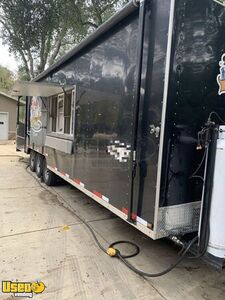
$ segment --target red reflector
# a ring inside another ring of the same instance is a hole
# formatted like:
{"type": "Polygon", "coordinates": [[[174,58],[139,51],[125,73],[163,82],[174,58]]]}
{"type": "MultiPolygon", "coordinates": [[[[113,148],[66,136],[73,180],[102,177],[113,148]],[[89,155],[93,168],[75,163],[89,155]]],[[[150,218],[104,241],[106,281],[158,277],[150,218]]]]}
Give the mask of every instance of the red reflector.
{"type": "Polygon", "coordinates": [[[132,213],[132,217],[131,215],[132,220],[135,220],[135,222],[137,218],[137,214],[136,213],[132,213]]]}
{"type": "Polygon", "coordinates": [[[79,181],[81,180],[75,179],[74,178],[74,182],[80,185],[81,182],[79,181]]]}
{"type": "Polygon", "coordinates": [[[93,194],[102,199],[102,196],[104,196],[100,193],[96,191],[93,191],[93,194]]]}
{"type": "Polygon", "coordinates": [[[123,206],[122,211],[122,212],[126,214],[127,216],[128,214],[128,208],[124,208],[123,206]]]}

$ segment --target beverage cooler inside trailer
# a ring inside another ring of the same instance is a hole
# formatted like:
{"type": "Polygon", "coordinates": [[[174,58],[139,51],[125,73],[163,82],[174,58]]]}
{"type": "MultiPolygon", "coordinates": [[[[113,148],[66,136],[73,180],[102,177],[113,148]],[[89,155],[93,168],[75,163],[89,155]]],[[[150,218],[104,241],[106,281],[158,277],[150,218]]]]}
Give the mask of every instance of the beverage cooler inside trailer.
{"type": "MultiPolygon", "coordinates": [[[[222,125],[225,118],[225,38],[225,7],[219,1],[207,0],[148,0],[140,1],[140,5],[130,3],[72,51],[30,83],[18,83],[15,88],[17,95],[22,96],[18,104],[26,102],[26,124],[20,124],[18,118],[18,130],[24,129],[24,147],[27,152],[35,151],[42,154],[50,171],[58,175],[149,236],[154,239],[173,236],[180,236],[188,233],[199,232],[201,248],[205,248],[209,238],[210,208],[214,193],[213,188],[215,163],[217,154],[217,140],[221,139],[222,125]]],[[[225,236],[225,225],[220,229],[225,236]]],[[[223,250],[220,258],[224,259],[225,255],[223,250]]],[[[220,208],[223,212],[225,208],[221,204],[220,208]]]]}

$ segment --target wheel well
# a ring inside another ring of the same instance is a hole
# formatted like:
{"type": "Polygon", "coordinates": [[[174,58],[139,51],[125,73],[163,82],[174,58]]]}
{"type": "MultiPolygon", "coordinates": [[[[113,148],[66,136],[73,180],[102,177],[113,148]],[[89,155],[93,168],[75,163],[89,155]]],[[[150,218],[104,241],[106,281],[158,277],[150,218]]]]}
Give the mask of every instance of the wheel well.
{"type": "Polygon", "coordinates": [[[46,157],[41,153],[36,151],[36,150],[29,148],[27,152],[29,154],[31,154],[32,150],[36,155],[40,155],[44,158],[46,157]]]}

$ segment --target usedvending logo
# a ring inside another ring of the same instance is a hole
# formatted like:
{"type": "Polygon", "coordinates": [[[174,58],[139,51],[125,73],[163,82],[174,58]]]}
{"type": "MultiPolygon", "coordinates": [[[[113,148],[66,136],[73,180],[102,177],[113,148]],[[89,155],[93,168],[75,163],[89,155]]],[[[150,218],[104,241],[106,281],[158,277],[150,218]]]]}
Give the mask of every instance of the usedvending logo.
{"type": "Polygon", "coordinates": [[[225,6],[225,0],[214,0],[214,2],[216,2],[224,6],[225,6]]]}
{"type": "Polygon", "coordinates": [[[45,284],[42,282],[20,282],[2,281],[2,293],[7,294],[13,294],[14,297],[22,297],[33,298],[34,295],[42,294],[46,288],[45,284]]]}
{"type": "Polygon", "coordinates": [[[42,129],[41,114],[42,116],[41,107],[41,101],[40,97],[33,97],[32,100],[31,104],[30,115],[31,129],[35,132],[40,132],[42,129]]]}
{"type": "Polygon", "coordinates": [[[218,94],[221,95],[225,93],[225,54],[223,54],[221,58],[221,61],[219,63],[220,69],[220,73],[217,77],[217,81],[219,86],[219,90],[218,94]]]}

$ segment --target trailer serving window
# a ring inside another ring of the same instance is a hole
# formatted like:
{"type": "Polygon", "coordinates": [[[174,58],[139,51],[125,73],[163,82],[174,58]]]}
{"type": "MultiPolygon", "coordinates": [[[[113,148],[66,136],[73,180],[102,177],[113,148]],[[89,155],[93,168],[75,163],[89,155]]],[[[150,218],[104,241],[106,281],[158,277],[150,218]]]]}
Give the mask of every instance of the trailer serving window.
{"type": "Polygon", "coordinates": [[[64,95],[64,133],[67,134],[71,134],[71,125],[72,109],[71,104],[72,106],[72,90],[64,95]]]}
{"type": "Polygon", "coordinates": [[[64,133],[64,94],[62,94],[58,96],[57,107],[57,124],[56,129],[57,133],[64,133]]]}
{"type": "Polygon", "coordinates": [[[57,116],[57,103],[58,97],[56,96],[54,96],[50,98],[50,103],[49,108],[50,106],[50,112],[49,116],[50,122],[49,121],[50,126],[49,130],[53,132],[56,132],[57,116]]]}
{"type": "Polygon", "coordinates": [[[74,127],[75,121],[74,123],[75,111],[75,94],[72,90],[65,93],[60,94],[49,98],[50,104],[50,109],[49,118],[50,122],[49,131],[54,133],[70,135],[73,135],[74,131],[74,127]]]}
{"type": "Polygon", "coordinates": [[[76,94],[74,89],[72,92],[72,97],[71,101],[72,99],[71,108],[71,117],[70,132],[72,136],[74,133],[75,127],[74,129],[75,125],[75,96],[76,94]]]}

